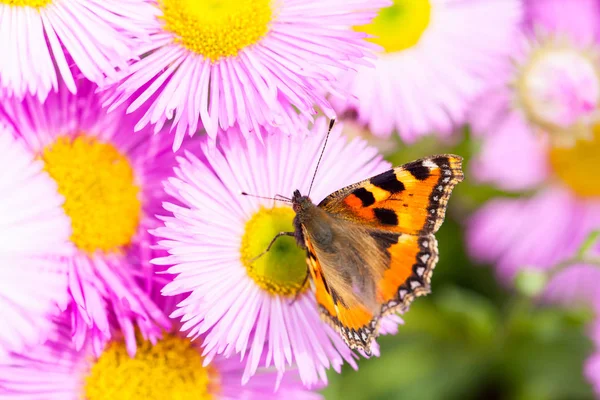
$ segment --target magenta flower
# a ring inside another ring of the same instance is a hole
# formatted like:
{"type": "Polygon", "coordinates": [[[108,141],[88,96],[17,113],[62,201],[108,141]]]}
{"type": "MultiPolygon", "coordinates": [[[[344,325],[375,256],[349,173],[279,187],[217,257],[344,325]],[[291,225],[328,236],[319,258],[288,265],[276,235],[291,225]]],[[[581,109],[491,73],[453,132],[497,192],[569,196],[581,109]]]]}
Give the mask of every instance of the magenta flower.
{"type": "MultiPolygon", "coordinates": [[[[532,195],[518,199],[496,199],[483,206],[469,222],[467,235],[471,253],[481,261],[495,264],[501,277],[510,281],[521,268],[547,269],[571,257],[591,231],[600,228],[600,178],[597,173],[600,166],[600,126],[597,120],[597,110],[600,103],[600,72],[589,46],[597,46],[596,42],[588,42],[587,48],[580,45],[582,26],[599,26],[600,14],[593,14],[589,8],[591,2],[564,2],[565,8],[554,14],[544,14],[544,19],[529,22],[541,30],[542,21],[548,30],[555,26],[564,28],[577,19],[571,14],[577,12],[582,21],[594,18],[594,24],[583,23],[578,27],[576,36],[569,37],[570,31],[553,32],[562,37],[561,41],[540,42],[529,39],[528,51],[522,55],[513,71],[513,81],[506,80],[480,100],[473,116],[475,131],[484,135],[480,152],[471,163],[473,177],[483,182],[493,183],[508,191],[517,190],[530,190],[532,195]]],[[[546,8],[538,7],[534,16],[538,15],[546,8]]]]}
{"type": "Polygon", "coordinates": [[[245,136],[258,135],[262,127],[292,133],[305,129],[307,121],[312,121],[317,106],[329,117],[334,114],[325,96],[335,82],[335,73],[364,64],[373,46],[364,41],[366,34],[350,30],[350,26],[368,23],[382,5],[388,5],[388,0],[367,1],[363,0],[286,0],[282,1],[260,0],[206,2],[184,2],[177,0],[153,1],[156,16],[151,16],[146,22],[151,40],[138,48],[138,55],[146,55],[125,71],[116,93],[108,103],[113,108],[132,98],[128,111],[133,111],[146,104],[147,110],[135,128],[140,129],[150,123],[156,124],[155,131],[160,130],[167,120],[173,119],[171,129],[175,131],[175,150],[179,147],[186,133],[192,136],[201,126],[213,141],[219,130],[237,126],[245,136]]]}
{"type": "Polygon", "coordinates": [[[27,94],[34,95],[42,102],[50,91],[59,90],[59,83],[62,79],[70,92],[75,93],[76,89],[75,74],[80,73],[87,78],[98,83],[109,77],[115,77],[116,69],[127,67],[127,61],[135,57],[134,46],[138,37],[143,38],[145,34],[136,21],[147,19],[153,15],[153,9],[142,0],[2,0],[0,4],[0,52],[2,59],[0,66],[0,96],[15,96],[20,99],[27,94]],[[71,66],[75,67],[77,72],[71,71],[71,66]]]}
{"type": "Polygon", "coordinates": [[[73,252],[69,242],[70,224],[62,209],[63,198],[56,192],[56,185],[43,169],[43,165],[28,151],[20,140],[14,138],[12,130],[0,121],[0,156],[6,171],[0,175],[0,267],[0,311],[2,322],[0,326],[0,360],[6,357],[9,351],[24,352],[31,346],[43,341],[52,324],[51,319],[68,305],[67,286],[67,266],[58,259],[73,252]]]}
{"type": "MultiPolygon", "coordinates": [[[[97,354],[87,342],[81,350],[77,350],[71,340],[70,328],[65,320],[61,320],[54,327],[47,342],[24,354],[11,354],[9,358],[0,363],[0,398],[23,398],[57,400],[102,400],[106,399],[117,400],[144,399],[150,400],[177,399],[187,400],[232,399],[266,399],[319,400],[322,396],[304,389],[296,374],[290,372],[280,381],[278,391],[273,390],[278,379],[275,371],[262,371],[245,385],[240,384],[244,365],[237,358],[228,359],[219,356],[214,358],[209,366],[203,365],[204,358],[201,354],[200,340],[192,341],[170,330],[150,341],[137,337],[137,353],[130,358],[127,343],[122,339],[129,334],[112,325],[114,339],[97,354]]],[[[166,311],[160,299],[156,298],[156,302],[161,305],[162,312],[166,311]]]]}
{"type": "Polygon", "coordinates": [[[96,86],[90,82],[79,81],[77,95],[70,94],[66,86],[61,86],[58,93],[51,93],[43,106],[34,97],[27,97],[21,102],[15,99],[3,102],[0,117],[4,116],[32,155],[39,158],[65,200],[63,208],[70,220],[71,233],[70,242],[78,250],[65,260],[69,273],[68,289],[70,295],[69,310],[76,347],[80,348],[89,334],[95,351],[99,352],[105,342],[111,338],[110,321],[115,318],[126,336],[131,354],[135,351],[133,324],[137,324],[144,337],[155,337],[159,332],[154,325],[164,326],[168,322],[149,298],[138,289],[136,279],[152,272],[149,262],[151,255],[148,229],[157,226],[154,216],[160,208],[163,194],[161,182],[171,171],[175,160],[170,148],[171,143],[159,135],[154,135],[148,130],[133,134],[134,121],[120,110],[107,115],[102,109],[100,98],[94,94],[96,86]]]}
{"type": "MultiPolygon", "coordinates": [[[[220,353],[228,357],[238,353],[245,359],[244,383],[252,376],[260,365],[273,366],[281,373],[289,366],[296,365],[303,383],[310,386],[326,380],[326,369],[331,367],[339,372],[344,360],[355,368],[354,355],[334,330],[320,320],[314,294],[305,283],[307,267],[304,253],[291,238],[283,238],[272,251],[257,260],[251,260],[263,251],[278,232],[292,230],[293,211],[289,204],[240,195],[242,191],[263,196],[289,195],[296,189],[307,192],[323,142],[324,120],[320,119],[310,137],[274,135],[263,138],[264,145],[256,138],[245,139],[239,130],[231,130],[222,136],[215,150],[205,140],[198,155],[188,153],[180,159],[174,177],[165,182],[166,191],[181,204],[164,203],[170,215],[163,218],[165,224],[153,233],[163,240],[158,242],[170,255],[154,260],[156,264],[172,266],[167,271],[177,276],[162,290],[165,295],[189,294],[172,316],[180,318],[190,337],[207,334],[203,345],[207,363],[220,353]]],[[[337,126],[332,132],[310,197],[317,202],[333,191],[387,169],[389,165],[359,138],[347,143],[337,126]]],[[[399,316],[387,321],[382,331],[393,330],[399,321],[399,316]]]]}
{"type": "Polygon", "coordinates": [[[382,10],[374,22],[358,29],[376,36],[372,41],[384,47],[373,68],[362,67],[344,74],[340,85],[353,95],[336,102],[336,109],[354,115],[359,123],[366,125],[375,136],[388,137],[395,131],[407,142],[413,142],[423,135],[433,133],[448,136],[458,124],[462,124],[473,99],[483,91],[489,79],[494,79],[497,66],[509,52],[513,37],[521,21],[521,2],[517,0],[395,0],[393,5],[382,10]]]}

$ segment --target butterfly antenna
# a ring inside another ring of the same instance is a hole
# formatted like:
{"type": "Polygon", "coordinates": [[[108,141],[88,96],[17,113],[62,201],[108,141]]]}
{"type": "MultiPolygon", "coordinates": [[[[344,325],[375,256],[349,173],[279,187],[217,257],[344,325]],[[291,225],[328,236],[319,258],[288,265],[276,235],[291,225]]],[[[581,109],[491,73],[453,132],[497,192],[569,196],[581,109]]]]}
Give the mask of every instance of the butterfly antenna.
{"type": "Polygon", "coordinates": [[[307,195],[310,196],[310,194],[320,163],[325,150],[330,133],[336,121],[335,119],[331,119],[322,150],[319,157],[315,171],[312,178],[308,193],[307,195]]]}
{"type": "Polygon", "coordinates": [[[277,201],[290,202],[291,204],[292,200],[291,199],[281,195],[277,195],[273,197],[260,196],[247,193],[247,192],[242,191],[241,193],[242,195],[261,199],[272,200],[277,201]]]}

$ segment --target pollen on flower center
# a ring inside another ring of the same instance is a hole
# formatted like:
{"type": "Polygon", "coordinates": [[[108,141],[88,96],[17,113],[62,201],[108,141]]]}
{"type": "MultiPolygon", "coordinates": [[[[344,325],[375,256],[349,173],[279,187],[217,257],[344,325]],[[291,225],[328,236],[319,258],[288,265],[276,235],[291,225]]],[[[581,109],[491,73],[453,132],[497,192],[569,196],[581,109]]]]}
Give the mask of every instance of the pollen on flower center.
{"type": "Polygon", "coordinates": [[[581,139],[570,147],[555,147],[550,150],[550,164],[556,176],[579,196],[584,197],[595,197],[600,196],[600,176],[597,171],[600,171],[600,124],[593,126],[593,136],[591,140],[581,139]]]}
{"type": "Polygon", "coordinates": [[[383,47],[387,53],[398,52],[410,48],[417,44],[430,22],[431,16],[431,5],[429,0],[394,0],[392,5],[381,10],[377,17],[370,24],[354,28],[355,30],[373,35],[374,37],[369,40],[383,47]]]}
{"type": "Polygon", "coordinates": [[[264,290],[274,295],[293,296],[307,287],[306,277],[307,269],[304,251],[297,246],[294,238],[285,236],[278,238],[268,253],[253,261],[253,259],[264,251],[277,233],[284,231],[293,231],[293,218],[295,214],[290,207],[276,207],[270,209],[260,208],[246,224],[241,246],[241,260],[246,269],[249,276],[264,290]]]}
{"type": "Polygon", "coordinates": [[[258,42],[268,31],[273,15],[270,0],[160,0],[160,5],[163,12],[162,18],[165,24],[165,29],[175,34],[178,42],[191,51],[214,61],[224,57],[236,56],[241,50],[258,42]]]}
{"type": "Polygon", "coordinates": [[[202,366],[203,359],[198,350],[191,344],[190,340],[173,335],[167,335],[154,345],[148,341],[139,341],[136,354],[133,359],[128,355],[125,343],[121,340],[110,343],[92,367],[85,381],[85,400],[103,400],[107,399],[118,400],[140,399],[155,400],[171,399],[188,400],[210,400],[219,388],[219,377],[214,368],[202,366]]]}
{"type": "Polygon", "coordinates": [[[63,208],[71,220],[72,234],[71,240],[79,249],[92,253],[98,250],[107,252],[119,251],[121,247],[129,244],[138,227],[141,211],[141,204],[138,197],[139,188],[135,183],[134,172],[127,158],[120,153],[113,145],[101,142],[94,138],[82,135],[75,138],[61,137],[43,150],[41,157],[45,165],[45,169],[58,184],[58,192],[65,197],[63,208]]]}
{"type": "Polygon", "coordinates": [[[9,6],[26,7],[39,8],[44,7],[48,5],[53,1],[51,0],[0,0],[0,4],[8,4],[9,6]]]}
{"type": "Polygon", "coordinates": [[[598,108],[600,104],[600,70],[594,56],[590,53],[565,45],[560,45],[553,43],[548,43],[532,51],[528,61],[523,65],[516,82],[517,94],[519,104],[529,119],[551,135],[558,145],[571,145],[580,137],[590,136],[588,127],[591,120],[596,117],[598,108]]]}

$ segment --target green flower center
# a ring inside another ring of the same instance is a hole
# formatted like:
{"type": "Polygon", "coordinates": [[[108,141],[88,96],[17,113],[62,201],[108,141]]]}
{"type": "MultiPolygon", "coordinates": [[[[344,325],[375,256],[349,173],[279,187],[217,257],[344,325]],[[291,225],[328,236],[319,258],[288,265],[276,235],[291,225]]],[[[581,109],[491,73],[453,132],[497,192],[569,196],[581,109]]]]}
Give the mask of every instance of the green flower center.
{"type": "Polygon", "coordinates": [[[293,231],[293,219],[295,214],[290,207],[276,207],[268,209],[261,207],[246,224],[241,246],[241,261],[246,268],[249,276],[264,290],[273,295],[294,296],[299,292],[306,289],[307,285],[306,279],[307,267],[304,251],[297,246],[294,238],[287,236],[279,237],[272,246],[270,250],[259,258],[253,259],[265,251],[275,236],[280,232],[284,231],[288,232],[293,231]]]}
{"type": "Polygon", "coordinates": [[[429,0],[395,0],[392,5],[381,10],[378,16],[369,24],[354,28],[358,31],[363,32],[376,36],[371,41],[383,47],[386,53],[398,52],[412,47],[417,44],[430,22],[431,16],[431,5],[429,0]]]}
{"type": "Polygon", "coordinates": [[[224,57],[236,56],[241,50],[256,43],[266,35],[273,17],[270,0],[158,0],[163,13],[162,19],[165,23],[165,29],[175,34],[178,42],[191,51],[214,61],[224,57]]]}
{"type": "Polygon", "coordinates": [[[126,400],[137,399],[158,400],[169,399],[192,400],[210,400],[219,389],[219,376],[214,368],[202,366],[203,359],[198,349],[194,347],[188,339],[173,335],[167,335],[154,345],[148,341],[138,340],[138,347],[135,357],[131,358],[128,354],[125,343],[121,340],[110,343],[92,367],[85,381],[84,390],[86,400],[126,400]]]}

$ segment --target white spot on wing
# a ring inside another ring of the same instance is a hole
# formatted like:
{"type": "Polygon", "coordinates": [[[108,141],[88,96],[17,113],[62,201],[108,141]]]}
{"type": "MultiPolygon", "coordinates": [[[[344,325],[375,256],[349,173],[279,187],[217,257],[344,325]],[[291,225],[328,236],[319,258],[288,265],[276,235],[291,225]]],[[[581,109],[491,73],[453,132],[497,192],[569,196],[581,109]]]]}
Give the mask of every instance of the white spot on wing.
{"type": "Polygon", "coordinates": [[[438,167],[435,163],[430,160],[424,160],[422,163],[422,165],[430,169],[430,170],[433,169],[438,168],[438,167]]]}
{"type": "Polygon", "coordinates": [[[420,282],[412,280],[411,279],[410,284],[411,288],[414,289],[415,289],[421,286],[420,282]]]}

